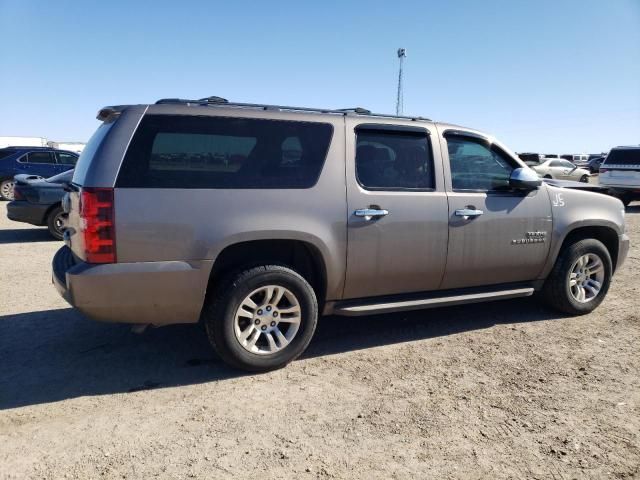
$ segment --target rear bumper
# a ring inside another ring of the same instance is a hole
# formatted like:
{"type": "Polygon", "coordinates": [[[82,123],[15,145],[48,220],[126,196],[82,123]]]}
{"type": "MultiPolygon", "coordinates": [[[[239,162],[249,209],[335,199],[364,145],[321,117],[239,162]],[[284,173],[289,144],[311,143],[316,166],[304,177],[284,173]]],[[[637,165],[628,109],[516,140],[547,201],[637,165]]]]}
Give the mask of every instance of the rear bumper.
{"type": "Polygon", "coordinates": [[[52,264],[53,270],[52,279],[54,286],[65,300],[86,315],[98,321],[163,325],[179,323],[196,323],[199,319],[212,265],[211,261],[188,262],[174,261],[103,264],[90,264],[77,261],[68,246],[64,246],[55,254],[52,264]]]}
{"type": "Polygon", "coordinates": [[[34,225],[41,226],[46,223],[46,213],[50,205],[34,204],[24,200],[18,200],[16,201],[11,201],[7,206],[7,216],[10,220],[27,223],[34,225]]]}

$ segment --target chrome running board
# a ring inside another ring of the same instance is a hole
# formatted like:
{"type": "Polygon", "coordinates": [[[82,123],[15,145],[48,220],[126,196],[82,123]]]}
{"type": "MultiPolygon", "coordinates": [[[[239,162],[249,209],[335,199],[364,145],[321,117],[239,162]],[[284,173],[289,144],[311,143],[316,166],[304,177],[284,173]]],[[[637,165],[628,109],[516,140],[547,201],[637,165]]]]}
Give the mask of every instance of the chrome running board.
{"type": "Polygon", "coordinates": [[[351,316],[355,316],[379,314],[456,305],[471,303],[499,300],[531,296],[534,292],[534,288],[530,287],[505,290],[462,294],[425,298],[416,298],[409,300],[387,301],[380,303],[358,303],[351,301],[337,303],[334,307],[332,313],[336,315],[351,316]]]}

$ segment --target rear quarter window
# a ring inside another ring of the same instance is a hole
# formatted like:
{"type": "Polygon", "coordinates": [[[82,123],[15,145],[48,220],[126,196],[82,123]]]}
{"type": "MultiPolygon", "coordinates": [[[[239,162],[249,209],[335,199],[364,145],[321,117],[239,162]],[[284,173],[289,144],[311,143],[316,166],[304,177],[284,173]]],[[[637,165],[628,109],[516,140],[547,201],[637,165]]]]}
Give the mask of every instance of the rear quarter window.
{"type": "Polygon", "coordinates": [[[208,188],[212,189],[237,188],[310,188],[317,182],[331,141],[333,126],[323,123],[238,118],[167,115],[148,115],[143,118],[126,153],[116,186],[122,188],[208,188]]]}
{"type": "Polygon", "coordinates": [[[84,185],[86,175],[89,168],[97,151],[114,123],[112,122],[101,124],[91,138],[81,153],[76,163],[72,182],[77,185],[84,185]]]}

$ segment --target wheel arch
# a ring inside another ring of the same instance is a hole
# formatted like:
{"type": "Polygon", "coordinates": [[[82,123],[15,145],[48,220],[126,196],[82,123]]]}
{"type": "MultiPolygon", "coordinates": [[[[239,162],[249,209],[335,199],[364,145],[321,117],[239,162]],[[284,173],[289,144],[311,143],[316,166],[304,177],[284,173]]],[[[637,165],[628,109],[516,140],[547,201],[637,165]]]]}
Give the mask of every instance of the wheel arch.
{"type": "Polygon", "coordinates": [[[564,238],[557,253],[554,258],[554,264],[561,252],[569,245],[583,239],[592,238],[597,240],[604,244],[608,251],[611,257],[613,273],[615,270],[619,253],[619,237],[617,231],[611,227],[603,225],[590,225],[586,226],[579,226],[570,230],[564,238]]]}
{"type": "Polygon", "coordinates": [[[297,239],[256,239],[237,242],[226,246],[216,257],[211,270],[207,287],[207,293],[211,292],[219,280],[234,271],[253,267],[258,265],[275,264],[286,266],[292,268],[306,279],[315,291],[321,312],[327,293],[327,267],[324,257],[319,248],[309,242],[297,239]]]}

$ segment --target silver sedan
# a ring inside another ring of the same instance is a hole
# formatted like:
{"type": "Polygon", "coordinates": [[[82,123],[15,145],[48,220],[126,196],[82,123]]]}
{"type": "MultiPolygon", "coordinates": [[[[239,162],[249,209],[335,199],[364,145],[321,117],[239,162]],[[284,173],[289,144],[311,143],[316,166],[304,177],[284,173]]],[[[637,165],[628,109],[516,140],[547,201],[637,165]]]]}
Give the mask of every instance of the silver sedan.
{"type": "Polygon", "coordinates": [[[588,169],[580,168],[566,160],[549,158],[551,159],[545,159],[538,164],[530,166],[532,167],[540,177],[557,179],[562,180],[570,180],[579,181],[585,183],[589,182],[590,173],[588,169]]]}

